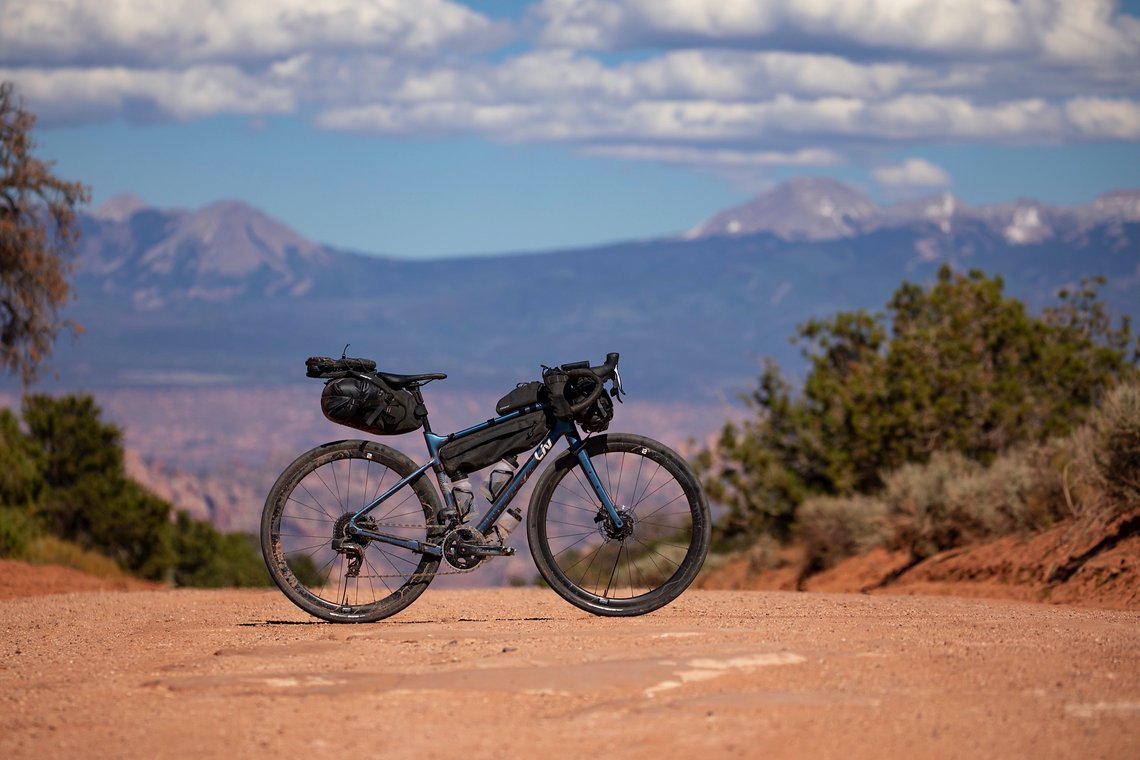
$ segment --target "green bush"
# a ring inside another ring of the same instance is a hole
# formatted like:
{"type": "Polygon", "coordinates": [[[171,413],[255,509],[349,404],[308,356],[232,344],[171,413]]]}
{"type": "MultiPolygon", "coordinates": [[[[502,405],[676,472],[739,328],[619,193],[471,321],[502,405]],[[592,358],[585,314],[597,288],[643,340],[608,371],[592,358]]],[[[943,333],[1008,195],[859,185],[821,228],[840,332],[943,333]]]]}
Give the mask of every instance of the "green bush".
{"type": "Polygon", "coordinates": [[[192,519],[185,511],[179,511],[174,524],[172,545],[174,557],[173,578],[175,585],[201,587],[253,587],[270,585],[270,578],[252,537],[235,533],[221,534],[208,523],[192,519]]]}
{"type": "Polygon", "coordinates": [[[18,419],[6,410],[0,410],[0,520],[0,554],[11,554],[35,561],[90,567],[101,574],[126,571],[156,581],[172,576],[179,585],[210,586],[263,586],[270,582],[254,541],[246,535],[218,533],[212,526],[179,513],[171,523],[173,507],[128,477],[123,466],[122,430],[101,419],[102,412],[90,395],[24,397],[23,416],[28,433],[21,432],[18,419]],[[37,538],[36,530],[40,525],[45,535],[37,538]]]}
{"type": "Polygon", "coordinates": [[[18,420],[8,409],[0,409],[0,506],[19,506],[29,504],[35,501],[43,487],[42,468],[42,451],[20,431],[18,420]]]}
{"type": "Polygon", "coordinates": [[[31,518],[24,510],[10,507],[0,507],[0,557],[14,557],[19,558],[23,556],[31,542],[39,535],[40,531],[31,518]]]}

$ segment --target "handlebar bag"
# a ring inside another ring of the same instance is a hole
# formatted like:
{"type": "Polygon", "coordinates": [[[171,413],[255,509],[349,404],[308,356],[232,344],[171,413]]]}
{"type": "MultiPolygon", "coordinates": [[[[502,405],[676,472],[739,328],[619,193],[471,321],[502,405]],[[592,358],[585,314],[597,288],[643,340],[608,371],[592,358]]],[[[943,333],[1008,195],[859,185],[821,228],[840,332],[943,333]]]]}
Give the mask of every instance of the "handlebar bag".
{"type": "Polygon", "coordinates": [[[551,426],[546,410],[537,410],[447,443],[440,448],[439,455],[446,472],[452,478],[477,471],[493,464],[502,458],[526,452],[536,447],[548,434],[551,426]]]}
{"type": "Polygon", "coordinates": [[[325,385],[321,400],[322,412],[329,421],[377,435],[398,435],[419,429],[426,413],[409,391],[393,389],[377,377],[352,375],[329,380],[325,385]]]}
{"type": "Polygon", "coordinates": [[[592,382],[603,382],[599,380],[591,381],[571,380],[568,373],[559,368],[548,368],[543,371],[543,381],[546,387],[555,416],[561,419],[574,419],[586,432],[593,433],[601,432],[607,429],[614,414],[613,404],[608,394],[603,390],[594,402],[577,414],[572,413],[572,406],[581,402],[589,396],[594,387],[592,382]]]}

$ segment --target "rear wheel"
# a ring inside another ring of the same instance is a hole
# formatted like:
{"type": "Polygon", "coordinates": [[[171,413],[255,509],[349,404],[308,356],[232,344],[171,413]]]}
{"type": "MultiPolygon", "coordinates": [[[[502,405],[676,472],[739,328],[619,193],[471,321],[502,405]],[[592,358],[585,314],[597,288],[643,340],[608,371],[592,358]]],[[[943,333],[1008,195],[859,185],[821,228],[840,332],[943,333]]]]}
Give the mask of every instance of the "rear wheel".
{"type": "Polygon", "coordinates": [[[659,442],[636,434],[607,434],[588,439],[584,447],[601,483],[624,523],[620,528],[610,519],[574,455],[566,452],[541,476],[531,500],[527,520],[529,545],[540,575],[560,596],[581,609],[602,616],[630,616],[648,613],[669,604],[687,588],[699,572],[708,551],[711,521],[707,503],[694,475],[681,457],[659,442]]]}
{"type": "MultiPolygon", "coordinates": [[[[267,498],[261,521],[261,550],[273,580],[291,601],[311,615],[333,622],[370,622],[383,619],[407,607],[426,589],[438,567],[440,560],[408,548],[353,534],[348,524],[351,516],[417,468],[408,457],[386,446],[358,440],[325,444],[301,455],[281,474],[267,498]]],[[[358,522],[358,527],[412,541],[439,543],[443,528],[434,524],[439,505],[438,495],[423,475],[396,492],[358,522]]]]}

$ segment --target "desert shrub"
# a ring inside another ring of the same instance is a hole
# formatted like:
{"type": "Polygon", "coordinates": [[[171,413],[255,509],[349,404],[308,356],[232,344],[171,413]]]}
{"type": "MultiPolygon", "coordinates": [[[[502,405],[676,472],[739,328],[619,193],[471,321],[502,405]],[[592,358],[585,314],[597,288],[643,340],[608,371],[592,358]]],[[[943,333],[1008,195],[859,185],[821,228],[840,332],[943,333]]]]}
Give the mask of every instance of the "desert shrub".
{"type": "Polygon", "coordinates": [[[799,512],[799,530],[805,546],[805,560],[804,573],[809,574],[827,569],[845,558],[864,553],[887,543],[891,536],[887,505],[879,499],[860,495],[849,497],[818,497],[805,501],[799,512]]]}
{"type": "Polygon", "coordinates": [[[882,497],[887,504],[893,529],[891,545],[910,551],[918,560],[940,551],[1015,532],[1027,532],[1047,528],[1067,513],[1063,496],[1062,478],[1050,464],[1049,448],[1045,446],[1027,446],[1010,451],[1000,456],[987,468],[954,453],[937,453],[927,465],[907,465],[886,477],[886,487],[882,497]]]}
{"type": "Polygon", "coordinates": [[[952,509],[949,494],[952,484],[976,472],[981,467],[956,452],[935,454],[927,464],[908,464],[886,476],[886,486],[883,495],[894,527],[892,545],[897,548],[909,549],[915,557],[926,557],[944,548],[957,545],[960,538],[956,527],[950,519],[952,509]]]}
{"type": "Polygon", "coordinates": [[[39,530],[29,515],[23,509],[0,507],[0,557],[21,557],[29,545],[39,534],[39,530]]]}
{"type": "Polygon", "coordinates": [[[969,476],[948,484],[949,520],[954,523],[960,539],[957,545],[1015,532],[1024,532],[1047,528],[1062,514],[1059,495],[1051,479],[1042,477],[1042,472],[1035,460],[1035,447],[1015,449],[1002,455],[987,468],[978,469],[969,476]]]}
{"type": "Polygon", "coordinates": [[[746,554],[750,571],[759,572],[780,567],[783,561],[780,555],[781,546],[779,541],[771,535],[762,535],[749,547],[746,554]]]}
{"type": "Polygon", "coordinates": [[[1140,382],[1130,382],[1122,384],[1109,393],[1091,422],[1094,459],[1097,471],[1107,493],[1118,506],[1140,506],[1140,382]]]}

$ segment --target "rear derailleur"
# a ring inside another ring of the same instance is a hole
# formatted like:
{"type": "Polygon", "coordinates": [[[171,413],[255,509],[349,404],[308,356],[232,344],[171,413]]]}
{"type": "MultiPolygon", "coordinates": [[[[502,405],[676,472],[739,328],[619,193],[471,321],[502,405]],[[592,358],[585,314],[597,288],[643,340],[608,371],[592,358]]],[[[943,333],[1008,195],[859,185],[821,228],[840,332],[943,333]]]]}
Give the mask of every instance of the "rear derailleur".
{"type": "Polygon", "coordinates": [[[377,531],[379,526],[369,517],[362,518],[354,523],[350,512],[338,518],[334,526],[331,547],[334,551],[345,556],[348,560],[348,565],[345,576],[353,578],[358,577],[363,563],[364,555],[364,549],[371,540],[359,532],[363,530],[377,531]]]}

